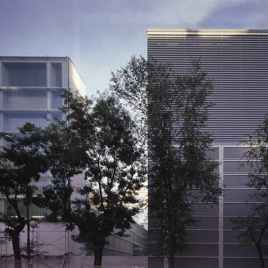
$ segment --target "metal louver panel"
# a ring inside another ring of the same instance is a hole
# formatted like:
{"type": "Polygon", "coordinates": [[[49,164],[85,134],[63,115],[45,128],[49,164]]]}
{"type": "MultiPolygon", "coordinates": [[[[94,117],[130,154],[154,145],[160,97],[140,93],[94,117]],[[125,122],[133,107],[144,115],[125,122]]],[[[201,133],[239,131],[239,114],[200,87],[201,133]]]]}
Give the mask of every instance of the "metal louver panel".
{"type": "Polygon", "coordinates": [[[176,73],[183,74],[190,68],[192,60],[196,59],[200,59],[202,64],[203,70],[206,71],[214,86],[214,92],[210,99],[216,104],[211,110],[207,129],[213,136],[215,142],[230,142],[235,144],[254,132],[263,119],[267,112],[268,102],[268,32],[262,31],[201,31],[175,31],[148,30],[148,58],[153,58],[161,63],[170,65],[176,73]]]}

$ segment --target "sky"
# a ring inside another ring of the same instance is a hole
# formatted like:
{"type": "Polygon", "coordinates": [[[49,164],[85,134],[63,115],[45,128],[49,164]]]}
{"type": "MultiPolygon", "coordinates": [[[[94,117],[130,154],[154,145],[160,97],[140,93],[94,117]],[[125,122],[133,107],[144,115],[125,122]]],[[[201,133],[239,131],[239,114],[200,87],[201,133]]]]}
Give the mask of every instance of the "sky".
{"type": "Polygon", "coordinates": [[[88,96],[95,95],[97,91],[108,89],[112,71],[114,72],[122,66],[126,65],[133,55],[147,57],[147,29],[257,29],[268,29],[268,0],[262,0],[136,0],[0,0],[0,56],[69,56],[86,84],[88,96]]]}
{"type": "Polygon", "coordinates": [[[0,0],[0,56],[69,56],[87,85],[87,95],[94,95],[98,91],[108,89],[112,71],[114,72],[122,66],[126,65],[133,55],[147,57],[147,30],[156,28],[199,29],[268,29],[268,0],[262,0],[130,0],[0,0]]]}

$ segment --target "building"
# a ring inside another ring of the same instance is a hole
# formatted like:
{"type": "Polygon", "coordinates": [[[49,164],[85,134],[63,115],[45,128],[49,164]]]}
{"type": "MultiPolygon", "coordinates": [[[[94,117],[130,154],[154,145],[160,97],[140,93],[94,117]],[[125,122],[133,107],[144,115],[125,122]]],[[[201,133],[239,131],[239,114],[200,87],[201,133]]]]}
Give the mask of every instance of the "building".
{"type": "MultiPolygon", "coordinates": [[[[45,127],[48,123],[47,119],[51,119],[55,117],[63,118],[64,114],[58,110],[63,104],[63,100],[61,94],[62,89],[72,90],[73,91],[78,90],[85,96],[86,87],[83,81],[69,57],[0,57],[0,131],[17,134],[18,128],[23,126],[27,122],[33,123],[39,127],[45,127]]],[[[39,209],[32,207],[30,212],[30,216],[37,217],[42,217],[43,211],[39,209]]],[[[50,174],[44,174],[38,183],[42,185],[47,184],[51,179],[50,174]]],[[[0,199],[0,209],[5,211],[6,205],[4,201],[0,199]]]]}
{"type": "Polygon", "coordinates": [[[18,132],[18,127],[22,126],[25,122],[30,122],[34,123],[38,126],[43,127],[47,124],[46,118],[51,118],[59,115],[59,107],[63,104],[60,89],[79,90],[84,96],[86,88],[82,79],[71,61],[69,57],[0,57],[0,119],[0,130],[2,131],[14,133],[18,132]]]}
{"type": "MultiPolygon", "coordinates": [[[[74,65],[69,57],[0,57],[0,131],[17,134],[19,127],[23,126],[25,122],[30,122],[40,127],[45,127],[48,123],[47,119],[65,116],[58,110],[63,104],[60,90],[65,89],[72,91],[78,90],[84,96],[86,92],[85,85],[74,65]]],[[[65,230],[62,224],[55,224],[44,221],[45,210],[30,205],[29,213],[29,217],[40,219],[38,229],[31,229],[31,238],[32,239],[43,246],[39,250],[45,252],[45,256],[53,257],[51,261],[46,260],[42,260],[43,263],[49,264],[53,263],[54,267],[61,267],[63,259],[70,253],[78,255],[82,254],[79,245],[71,240],[71,234],[65,230]]],[[[110,255],[139,255],[139,251],[146,252],[147,244],[147,231],[137,225],[134,225],[128,239],[121,239],[111,238],[111,246],[106,249],[105,254],[110,255]]],[[[3,235],[4,225],[0,223],[0,254],[1,258],[0,263],[0,267],[12,267],[13,255],[11,242],[6,239],[3,235]]],[[[41,187],[48,184],[52,178],[49,172],[42,176],[36,185],[41,187]]],[[[7,210],[7,204],[4,198],[0,196],[0,212],[7,210]]],[[[78,176],[73,180],[77,185],[85,182],[78,176]]],[[[26,241],[26,231],[21,236],[22,243],[26,241]]],[[[22,208],[23,212],[26,218],[26,208],[22,208]]]]}
{"type": "MultiPolygon", "coordinates": [[[[247,215],[247,209],[246,198],[252,190],[246,187],[248,168],[240,166],[242,156],[246,149],[240,143],[248,134],[252,134],[262,121],[267,112],[268,102],[268,30],[213,30],[149,29],[147,33],[148,43],[148,58],[154,58],[160,63],[169,65],[178,74],[186,73],[193,59],[201,59],[202,69],[207,72],[209,77],[212,81],[214,89],[211,99],[215,104],[211,111],[207,129],[214,139],[213,145],[216,149],[215,158],[219,163],[220,184],[224,190],[224,194],[219,199],[219,206],[214,209],[195,208],[196,218],[200,220],[199,225],[188,230],[190,250],[176,256],[176,267],[215,268],[258,267],[259,263],[258,256],[254,246],[244,249],[239,245],[238,234],[232,230],[231,217],[247,215]]],[[[162,263],[150,252],[149,257],[149,267],[163,267],[162,263]]],[[[150,231],[153,227],[149,214],[149,234],[148,249],[156,242],[150,235],[150,231]]]]}
{"type": "MultiPolygon", "coordinates": [[[[45,127],[48,123],[47,119],[51,119],[56,116],[57,117],[63,118],[63,114],[57,109],[63,105],[63,101],[61,95],[61,89],[73,90],[79,90],[81,94],[85,95],[86,89],[83,81],[69,57],[0,57],[0,131],[16,134],[19,127],[23,126],[25,122],[30,122],[40,127],[45,127]]],[[[50,255],[58,256],[63,255],[70,250],[69,242],[70,238],[68,233],[58,226],[42,221],[45,211],[34,206],[30,206],[29,213],[29,217],[40,218],[39,228],[32,234],[37,242],[44,245],[42,251],[46,251],[50,255]]],[[[8,256],[12,260],[12,250],[11,243],[1,235],[0,242],[0,246],[1,256],[8,256]]],[[[41,177],[36,185],[41,187],[47,185],[52,178],[49,172],[41,177]]],[[[6,200],[0,196],[0,211],[6,211],[7,205],[6,200]]],[[[22,241],[26,241],[26,232],[22,232],[21,237],[22,241]]],[[[22,207],[23,212],[26,218],[26,208],[22,207]]],[[[0,225],[0,231],[4,229],[4,225],[0,225]]],[[[8,258],[1,261],[8,262],[8,258]]]]}

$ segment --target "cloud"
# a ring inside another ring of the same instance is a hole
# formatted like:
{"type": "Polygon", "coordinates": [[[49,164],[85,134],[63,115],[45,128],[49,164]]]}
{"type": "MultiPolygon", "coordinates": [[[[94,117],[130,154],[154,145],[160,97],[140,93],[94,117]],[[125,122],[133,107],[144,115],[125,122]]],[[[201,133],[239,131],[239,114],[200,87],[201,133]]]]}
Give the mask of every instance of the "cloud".
{"type": "Polygon", "coordinates": [[[239,0],[233,1],[229,0],[225,2],[215,6],[214,8],[200,24],[199,27],[204,28],[242,28],[246,29],[259,28],[263,28],[267,27],[268,20],[267,15],[268,4],[262,0],[258,1],[250,0],[239,0]]]}
{"type": "Polygon", "coordinates": [[[203,1],[189,0],[185,1],[181,0],[182,1],[171,0],[169,1],[161,0],[155,2],[152,15],[153,13],[158,23],[167,24],[173,24],[180,28],[184,27],[188,28],[190,27],[194,27],[208,15],[213,9],[218,1],[216,0],[209,0],[203,1]]]}
{"type": "Polygon", "coordinates": [[[266,16],[268,7],[268,1],[264,0],[226,0],[222,1],[216,0],[208,0],[204,1],[194,0],[157,0],[152,3],[152,8],[145,18],[149,21],[150,27],[155,28],[213,28],[250,28],[255,27],[259,28],[264,26],[267,22],[266,16]]]}

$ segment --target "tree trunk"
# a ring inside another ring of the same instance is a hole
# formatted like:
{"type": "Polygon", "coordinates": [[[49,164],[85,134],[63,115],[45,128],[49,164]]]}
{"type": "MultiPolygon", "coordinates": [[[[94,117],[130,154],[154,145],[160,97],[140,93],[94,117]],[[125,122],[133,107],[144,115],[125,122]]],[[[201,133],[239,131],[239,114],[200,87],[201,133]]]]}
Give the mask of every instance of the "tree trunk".
{"type": "Polygon", "coordinates": [[[169,260],[168,264],[168,268],[175,268],[175,257],[171,257],[169,260]]]}
{"type": "Polygon", "coordinates": [[[14,268],[21,268],[22,267],[21,264],[21,260],[14,260],[14,268]]]}
{"type": "Polygon", "coordinates": [[[261,268],[265,268],[265,265],[263,255],[262,249],[260,245],[256,245],[257,251],[259,256],[260,266],[261,268]]]}
{"type": "Polygon", "coordinates": [[[101,247],[99,248],[94,250],[94,266],[95,268],[103,266],[102,265],[102,259],[103,251],[103,247],[101,247]]]}
{"type": "Polygon", "coordinates": [[[12,243],[14,255],[14,260],[15,260],[14,264],[14,268],[21,268],[21,262],[20,245],[20,239],[19,234],[17,235],[18,234],[13,234],[11,238],[12,239],[12,243]]]}

